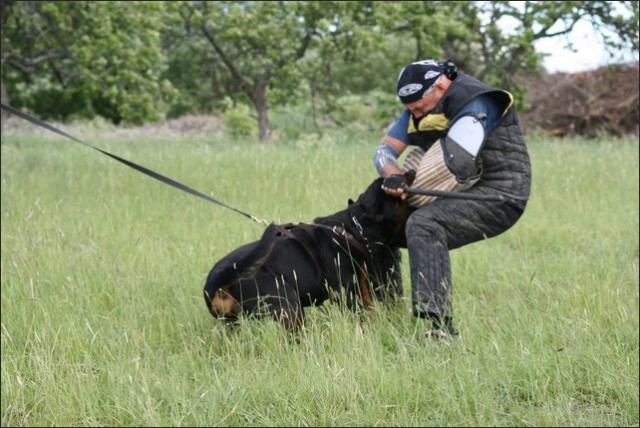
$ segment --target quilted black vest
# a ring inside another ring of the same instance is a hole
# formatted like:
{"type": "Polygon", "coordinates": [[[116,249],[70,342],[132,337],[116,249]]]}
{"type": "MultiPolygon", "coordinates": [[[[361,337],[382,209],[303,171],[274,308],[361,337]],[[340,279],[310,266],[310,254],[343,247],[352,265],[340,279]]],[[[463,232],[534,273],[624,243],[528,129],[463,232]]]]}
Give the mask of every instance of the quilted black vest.
{"type": "Polygon", "coordinates": [[[429,114],[418,119],[411,117],[408,128],[409,144],[421,147],[427,151],[434,142],[447,135],[452,119],[472,99],[483,94],[491,96],[498,104],[502,112],[502,117],[493,131],[487,135],[483,148],[479,155],[482,163],[483,170],[480,180],[474,187],[475,191],[480,191],[485,187],[498,191],[506,196],[516,199],[527,200],[530,194],[531,180],[531,165],[524,137],[513,101],[513,97],[509,92],[493,88],[468,75],[460,73],[447,90],[438,104],[429,114]]]}

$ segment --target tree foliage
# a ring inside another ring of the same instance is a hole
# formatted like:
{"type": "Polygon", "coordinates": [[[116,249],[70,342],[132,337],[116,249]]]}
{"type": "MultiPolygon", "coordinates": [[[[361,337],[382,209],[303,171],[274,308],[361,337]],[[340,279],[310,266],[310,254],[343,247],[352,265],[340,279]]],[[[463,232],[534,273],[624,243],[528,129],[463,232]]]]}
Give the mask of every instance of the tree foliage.
{"type": "MultiPolygon", "coordinates": [[[[259,137],[261,141],[267,140],[270,133],[270,124],[268,112],[270,106],[288,102],[304,95],[303,84],[311,82],[314,90],[323,85],[329,85],[322,75],[331,76],[332,61],[339,57],[353,59],[364,45],[378,36],[371,31],[375,24],[370,2],[335,2],[301,1],[257,2],[220,1],[216,2],[184,2],[174,5],[183,19],[182,31],[177,36],[187,44],[202,46],[204,40],[208,46],[208,52],[196,55],[201,63],[203,57],[208,58],[207,70],[212,77],[210,94],[217,95],[219,101],[227,95],[238,101],[246,100],[254,107],[259,127],[259,137]]],[[[180,51],[185,47],[174,45],[174,49],[180,51]]]]}
{"type": "MultiPolygon", "coordinates": [[[[377,105],[393,108],[396,74],[405,63],[430,57],[455,60],[462,70],[496,86],[510,90],[522,101],[524,88],[518,87],[518,76],[540,72],[541,55],[535,50],[535,41],[547,38],[563,38],[580,20],[590,22],[611,49],[630,48],[638,51],[638,3],[634,1],[522,1],[444,2],[302,1],[49,2],[5,1],[1,3],[2,31],[2,91],[16,107],[26,107],[45,118],[59,118],[103,116],[115,122],[138,123],[183,114],[250,105],[260,141],[267,141],[271,132],[269,109],[282,104],[308,105],[316,118],[329,114],[338,124],[357,95],[376,99],[377,105]]],[[[378,110],[388,115],[387,107],[378,110]]]]}
{"type": "Polygon", "coordinates": [[[159,118],[162,99],[174,95],[170,82],[158,79],[165,59],[160,48],[160,35],[163,28],[163,2],[20,2],[2,2],[2,75],[3,89],[14,105],[25,107],[45,117],[63,119],[73,116],[90,117],[97,114],[117,122],[139,123],[159,118]]]}

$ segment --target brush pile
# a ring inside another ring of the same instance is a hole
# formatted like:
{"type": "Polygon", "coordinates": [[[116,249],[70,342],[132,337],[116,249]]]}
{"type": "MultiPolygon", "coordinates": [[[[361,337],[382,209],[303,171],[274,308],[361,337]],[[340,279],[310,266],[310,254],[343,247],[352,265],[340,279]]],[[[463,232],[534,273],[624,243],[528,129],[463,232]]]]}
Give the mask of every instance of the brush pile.
{"type": "Polygon", "coordinates": [[[605,67],[594,70],[569,74],[565,73],[548,74],[541,77],[523,82],[527,88],[527,101],[529,109],[520,113],[521,122],[525,130],[541,129],[552,136],[578,135],[588,137],[594,137],[600,135],[639,135],[639,69],[637,64],[630,66],[617,66],[605,67]]]}

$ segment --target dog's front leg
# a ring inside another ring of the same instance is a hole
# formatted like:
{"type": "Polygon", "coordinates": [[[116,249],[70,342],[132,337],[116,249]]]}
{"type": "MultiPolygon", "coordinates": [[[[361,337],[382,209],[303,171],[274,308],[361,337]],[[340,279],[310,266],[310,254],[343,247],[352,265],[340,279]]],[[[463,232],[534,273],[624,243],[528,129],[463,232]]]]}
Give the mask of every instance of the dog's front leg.
{"type": "Polygon", "coordinates": [[[265,297],[264,301],[272,318],[278,322],[290,332],[295,332],[301,329],[304,323],[304,313],[302,304],[297,293],[290,286],[280,287],[279,292],[271,289],[269,295],[265,297]]]}
{"type": "Polygon", "coordinates": [[[369,288],[367,268],[365,263],[365,265],[358,269],[358,277],[359,291],[362,303],[365,309],[369,310],[373,309],[374,305],[373,299],[369,288]]]}

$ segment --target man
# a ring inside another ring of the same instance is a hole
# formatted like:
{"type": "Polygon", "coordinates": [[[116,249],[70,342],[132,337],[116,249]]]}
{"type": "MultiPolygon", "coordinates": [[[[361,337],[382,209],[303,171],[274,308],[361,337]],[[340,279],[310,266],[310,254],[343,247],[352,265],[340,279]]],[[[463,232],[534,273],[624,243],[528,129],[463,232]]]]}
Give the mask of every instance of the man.
{"type": "Polygon", "coordinates": [[[471,243],[501,234],[514,225],[523,213],[530,194],[531,178],[530,160],[511,93],[488,86],[471,76],[459,72],[452,61],[440,62],[430,59],[409,64],[400,73],[397,84],[397,94],[404,108],[374,153],[374,163],[379,174],[385,178],[383,188],[387,194],[405,198],[414,210],[407,223],[405,233],[409,258],[412,292],[412,311],[414,316],[431,320],[433,328],[426,333],[435,337],[457,335],[453,322],[451,269],[449,251],[471,243]],[[419,172],[412,187],[457,192],[465,199],[408,194],[397,158],[410,146],[414,149],[407,154],[403,165],[405,170],[412,168],[419,172]]]}

